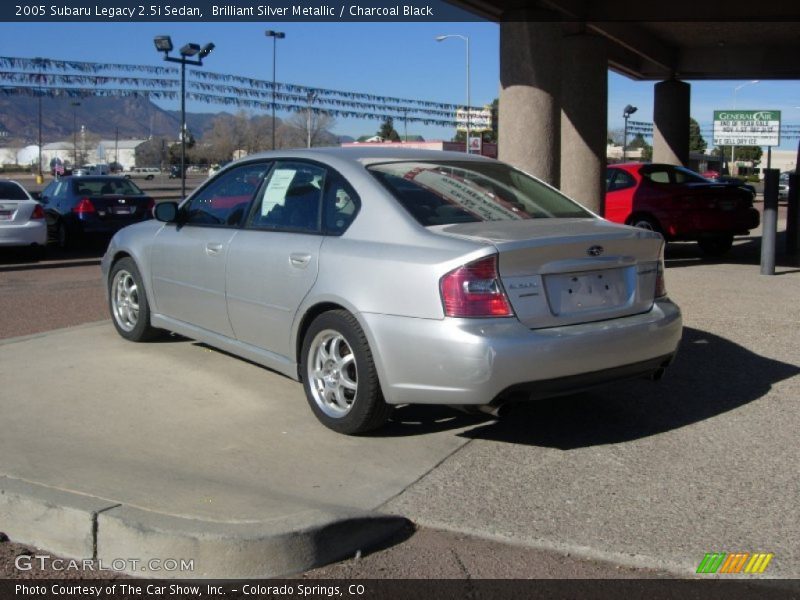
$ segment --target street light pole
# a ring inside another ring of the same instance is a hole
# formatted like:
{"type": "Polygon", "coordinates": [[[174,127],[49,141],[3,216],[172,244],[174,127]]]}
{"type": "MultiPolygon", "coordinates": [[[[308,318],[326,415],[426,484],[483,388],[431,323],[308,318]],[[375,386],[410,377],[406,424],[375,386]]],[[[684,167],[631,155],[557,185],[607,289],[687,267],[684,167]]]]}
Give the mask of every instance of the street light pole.
{"type": "Polygon", "coordinates": [[[626,156],[627,141],[628,129],[628,120],[630,116],[638,110],[638,108],[631,105],[627,105],[623,110],[624,126],[624,133],[623,144],[622,159],[624,163],[627,157],[626,156]]]}
{"type": "Polygon", "coordinates": [[[308,104],[307,111],[307,148],[311,148],[312,138],[312,133],[311,129],[312,125],[311,120],[311,104],[316,100],[317,94],[313,92],[308,92],[307,97],[308,104]]]}
{"type": "Polygon", "coordinates": [[[40,71],[39,76],[38,103],[38,158],[37,179],[37,183],[41,184],[43,182],[42,163],[42,100],[43,90],[41,84],[44,78],[44,60],[40,58],[36,58],[40,71]]]}
{"type": "Polygon", "coordinates": [[[281,39],[285,38],[285,33],[271,30],[265,31],[265,36],[273,38],[273,59],[272,82],[272,149],[275,150],[276,146],[276,63],[277,39],[281,39]]]}
{"type": "MultiPolygon", "coordinates": [[[[760,82],[760,80],[753,80],[735,87],[733,93],[734,97],[733,106],[734,112],[737,108],[737,94],[740,89],[747,86],[752,84],[756,84],[760,82]]],[[[732,171],[732,167],[735,166],[735,145],[731,145],[731,159],[729,167],[729,175],[733,175],[732,171]]],[[[738,168],[737,173],[738,175],[738,168]]]]}
{"type": "Polygon", "coordinates": [[[215,47],[214,43],[209,43],[202,47],[194,43],[188,43],[179,49],[180,57],[173,57],[168,54],[174,49],[170,36],[156,36],[153,41],[157,51],[164,52],[164,61],[181,63],[181,129],[180,133],[181,141],[181,186],[182,198],[186,197],[186,174],[185,155],[186,149],[185,80],[186,65],[202,66],[203,59],[209,55],[215,47]],[[189,58],[198,54],[197,60],[189,58]]]}
{"type": "Polygon", "coordinates": [[[77,111],[77,107],[81,105],[81,102],[74,101],[69,104],[73,107],[73,163],[72,167],[74,170],[78,166],[77,139],[77,120],[76,115],[77,111]]]}
{"type": "Polygon", "coordinates": [[[446,35],[440,35],[435,37],[436,42],[440,42],[450,38],[459,38],[465,41],[466,49],[466,89],[467,95],[466,118],[466,152],[470,154],[471,116],[471,96],[470,73],[470,41],[468,36],[457,34],[450,34],[446,35]]]}

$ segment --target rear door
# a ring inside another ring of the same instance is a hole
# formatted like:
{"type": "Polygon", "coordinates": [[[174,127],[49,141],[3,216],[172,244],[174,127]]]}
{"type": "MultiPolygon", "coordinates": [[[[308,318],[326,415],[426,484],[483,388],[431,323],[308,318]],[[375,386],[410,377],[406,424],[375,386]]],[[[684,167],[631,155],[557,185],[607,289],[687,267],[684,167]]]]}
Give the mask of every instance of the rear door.
{"type": "Polygon", "coordinates": [[[157,234],[152,247],[151,260],[152,284],[157,309],[159,313],[222,335],[233,337],[233,331],[228,316],[225,297],[226,289],[226,268],[231,242],[235,238],[253,197],[261,184],[268,169],[266,160],[237,166],[210,181],[182,205],[179,224],[166,224],[157,234]]]}

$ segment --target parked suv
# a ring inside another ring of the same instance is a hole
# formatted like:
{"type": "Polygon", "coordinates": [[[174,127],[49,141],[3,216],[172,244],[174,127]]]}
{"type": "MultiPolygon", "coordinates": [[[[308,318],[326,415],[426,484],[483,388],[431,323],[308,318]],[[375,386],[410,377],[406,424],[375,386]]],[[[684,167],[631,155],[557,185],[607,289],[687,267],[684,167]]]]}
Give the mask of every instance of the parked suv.
{"type": "Polygon", "coordinates": [[[130,171],[124,174],[124,177],[131,179],[139,179],[152,180],[156,175],[160,175],[161,171],[158,167],[133,167],[130,171]]]}

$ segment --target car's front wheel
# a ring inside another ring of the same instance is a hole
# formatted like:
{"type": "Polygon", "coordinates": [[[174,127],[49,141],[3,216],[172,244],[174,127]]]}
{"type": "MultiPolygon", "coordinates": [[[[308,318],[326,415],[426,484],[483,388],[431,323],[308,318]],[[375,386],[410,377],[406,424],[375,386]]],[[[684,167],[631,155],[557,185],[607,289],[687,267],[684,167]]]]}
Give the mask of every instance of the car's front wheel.
{"type": "Polygon", "coordinates": [[[354,317],[344,309],[323,313],[314,320],[305,335],[301,353],[301,373],[307,400],[316,417],[328,428],[344,434],[360,434],[376,429],[385,423],[393,409],[384,401],[374,361],[365,334],[354,317]]]}
{"type": "Polygon", "coordinates": [[[150,310],[141,275],[133,259],[126,257],[115,263],[112,268],[109,279],[109,302],[112,320],[117,331],[125,339],[136,342],[144,342],[156,338],[162,331],[150,325],[150,310]]]}

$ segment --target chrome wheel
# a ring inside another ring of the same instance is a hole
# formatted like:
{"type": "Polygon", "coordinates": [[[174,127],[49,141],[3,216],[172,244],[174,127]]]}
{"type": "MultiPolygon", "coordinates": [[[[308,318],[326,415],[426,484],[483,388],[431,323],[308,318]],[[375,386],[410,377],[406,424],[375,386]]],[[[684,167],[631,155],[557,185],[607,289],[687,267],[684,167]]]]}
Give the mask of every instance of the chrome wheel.
{"type": "Polygon", "coordinates": [[[337,331],[330,329],[321,330],[313,339],[307,359],[307,374],[310,391],[315,402],[322,412],[332,418],[342,418],[350,412],[356,399],[358,388],[358,372],[354,353],[345,337],[337,331]]]}
{"type": "Polygon", "coordinates": [[[114,277],[111,291],[112,295],[111,299],[114,319],[119,327],[126,332],[131,332],[137,325],[139,318],[140,303],[139,302],[139,290],[136,281],[131,273],[123,269],[118,271],[114,277]]]}

